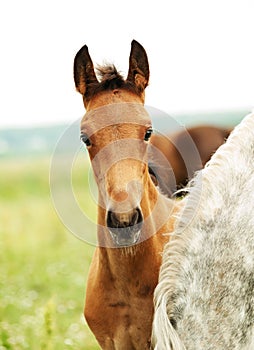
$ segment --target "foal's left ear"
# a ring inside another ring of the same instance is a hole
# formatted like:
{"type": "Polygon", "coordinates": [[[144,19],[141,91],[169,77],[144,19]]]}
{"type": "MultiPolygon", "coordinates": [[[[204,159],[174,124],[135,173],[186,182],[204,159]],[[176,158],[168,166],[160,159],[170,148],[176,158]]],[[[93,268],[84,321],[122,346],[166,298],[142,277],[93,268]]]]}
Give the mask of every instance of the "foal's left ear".
{"type": "Polygon", "coordinates": [[[143,92],[147,85],[148,85],[149,79],[149,65],[147,55],[145,50],[137,41],[133,40],[131,44],[131,50],[129,60],[129,69],[128,73],[127,80],[135,84],[140,92],[143,92]]]}

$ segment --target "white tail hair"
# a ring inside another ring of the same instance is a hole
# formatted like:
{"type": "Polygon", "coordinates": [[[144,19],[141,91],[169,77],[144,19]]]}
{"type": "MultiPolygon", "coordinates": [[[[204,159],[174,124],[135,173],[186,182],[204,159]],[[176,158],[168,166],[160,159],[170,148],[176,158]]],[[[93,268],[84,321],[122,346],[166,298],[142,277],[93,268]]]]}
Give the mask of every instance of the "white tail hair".
{"type": "Polygon", "coordinates": [[[153,345],[155,350],[249,350],[254,349],[254,194],[254,112],[243,119],[230,135],[226,143],[219,148],[204,169],[198,173],[190,185],[189,194],[178,217],[175,229],[170,240],[165,247],[158,285],[154,293],[155,309],[153,328],[153,345]]]}

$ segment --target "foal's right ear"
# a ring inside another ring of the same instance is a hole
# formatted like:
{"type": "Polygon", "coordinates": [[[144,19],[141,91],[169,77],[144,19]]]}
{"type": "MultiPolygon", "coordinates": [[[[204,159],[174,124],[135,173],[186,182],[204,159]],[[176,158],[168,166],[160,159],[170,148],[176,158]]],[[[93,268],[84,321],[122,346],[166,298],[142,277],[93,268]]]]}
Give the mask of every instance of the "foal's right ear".
{"type": "Polygon", "coordinates": [[[88,48],[85,44],[78,52],[75,57],[74,62],[74,79],[76,88],[78,92],[79,92],[85,97],[86,91],[87,93],[87,88],[88,84],[94,83],[98,83],[94,70],[93,62],[92,61],[88,51],[88,48]]]}

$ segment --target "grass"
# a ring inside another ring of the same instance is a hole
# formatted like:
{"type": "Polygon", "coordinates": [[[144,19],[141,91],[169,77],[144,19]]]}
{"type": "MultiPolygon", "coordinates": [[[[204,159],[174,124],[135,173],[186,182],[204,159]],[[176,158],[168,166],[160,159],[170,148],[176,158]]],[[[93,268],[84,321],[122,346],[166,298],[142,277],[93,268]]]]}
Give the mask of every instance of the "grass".
{"type": "MultiPolygon", "coordinates": [[[[62,223],[57,215],[52,203],[49,186],[49,159],[9,159],[0,161],[0,313],[0,350],[19,350],[23,349],[36,350],[90,349],[94,350],[99,348],[84,319],[83,312],[86,279],[94,247],[75,238],[62,223]]],[[[82,210],[87,210],[94,221],[95,215],[95,204],[91,205],[91,201],[86,199],[89,195],[89,187],[87,183],[88,166],[86,162],[77,161],[74,166],[73,177],[73,186],[82,210]]],[[[64,190],[64,181],[62,186],[64,190]]]]}

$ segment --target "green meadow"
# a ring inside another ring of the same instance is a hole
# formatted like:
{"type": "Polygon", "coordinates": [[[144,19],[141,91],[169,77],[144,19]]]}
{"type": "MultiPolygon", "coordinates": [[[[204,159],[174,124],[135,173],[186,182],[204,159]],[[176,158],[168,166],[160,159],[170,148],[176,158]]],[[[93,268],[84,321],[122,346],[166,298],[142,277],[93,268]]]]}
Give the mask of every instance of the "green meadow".
{"type": "MultiPolygon", "coordinates": [[[[0,159],[0,350],[28,350],[98,349],[98,346],[84,319],[83,314],[86,280],[94,247],[74,237],[60,220],[56,212],[51,199],[49,181],[50,158],[46,157],[37,159],[34,157],[21,159],[14,158],[6,159],[0,159]]],[[[81,208],[88,211],[94,220],[96,215],[95,204],[91,205],[91,201],[86,199],[90,192],[87,180],[88,172],[88,162],[76,161],[72,176],[72,184],[81,208]]],[[[64,192],[65,185],[63,182],[62,187],[64,192]]]]}

